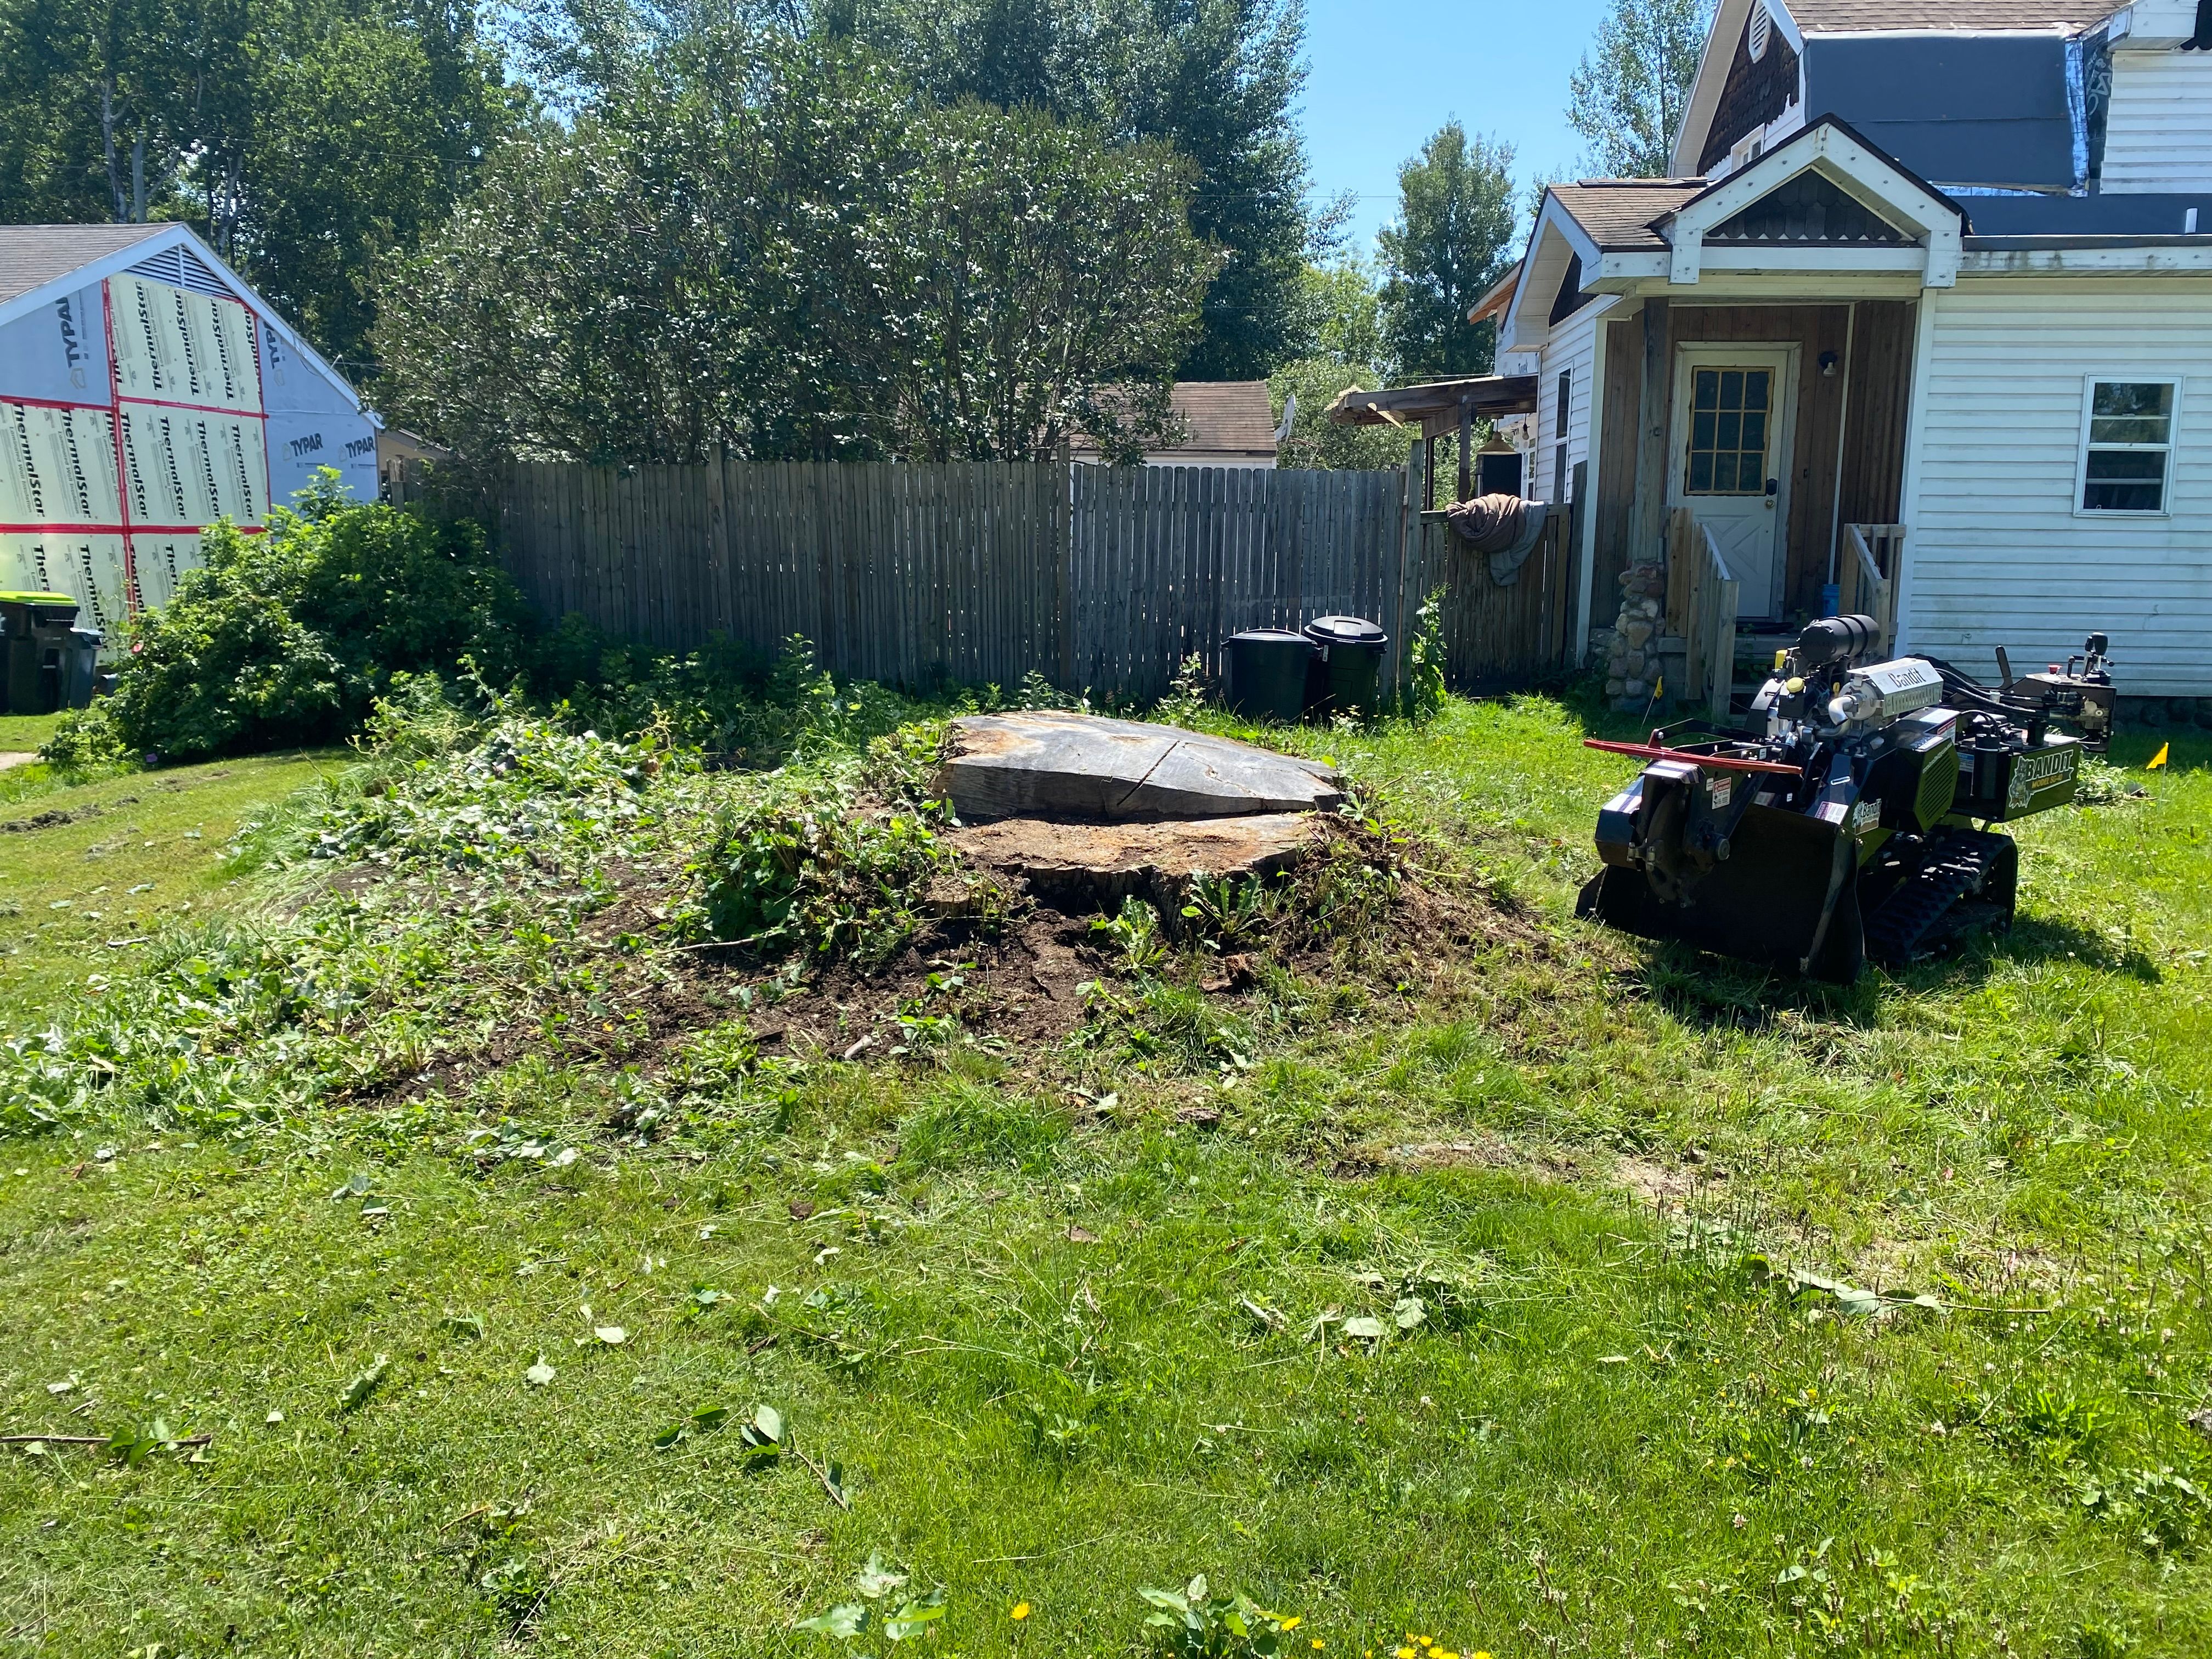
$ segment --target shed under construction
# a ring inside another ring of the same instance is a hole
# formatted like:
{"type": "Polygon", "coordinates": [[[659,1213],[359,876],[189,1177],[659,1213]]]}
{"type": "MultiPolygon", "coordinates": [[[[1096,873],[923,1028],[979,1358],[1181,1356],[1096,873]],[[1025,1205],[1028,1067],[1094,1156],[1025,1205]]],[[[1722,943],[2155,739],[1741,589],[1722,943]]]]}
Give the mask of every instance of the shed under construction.
{"type": "Polygon", "coordinates": [[[138,607],[165,603],[183,571],[198,563],[203,529],[220,518],[254,532],[322,466],[335,467],[359,500],[377,494],[376,418],[350,386],[185,227],[171,225],[0,226],[0,588],[61,592],[76,597],[86,623],[106,630],[138,607]]]}

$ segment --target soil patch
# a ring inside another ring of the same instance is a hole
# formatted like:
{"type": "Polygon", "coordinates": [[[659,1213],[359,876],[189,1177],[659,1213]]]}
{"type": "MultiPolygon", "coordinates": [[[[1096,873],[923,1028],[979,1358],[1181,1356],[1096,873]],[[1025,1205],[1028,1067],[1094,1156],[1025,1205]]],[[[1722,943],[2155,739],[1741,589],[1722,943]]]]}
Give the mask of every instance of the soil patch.
{"type": "Polygon", "coordinates": [[[0,821],[0,833],[27,833],[56,827],[102,815],[107,809],[100,804],[88,804],[80,807],[66,810],[57,809],[43,811],[25,818],[0,821]]]}

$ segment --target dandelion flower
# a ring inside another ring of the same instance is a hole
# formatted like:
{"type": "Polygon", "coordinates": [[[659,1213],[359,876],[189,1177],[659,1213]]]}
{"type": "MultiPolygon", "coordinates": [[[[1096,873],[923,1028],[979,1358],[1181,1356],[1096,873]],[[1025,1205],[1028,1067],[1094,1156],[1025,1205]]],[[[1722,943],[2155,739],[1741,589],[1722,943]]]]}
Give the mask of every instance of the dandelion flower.
{"type": "Polygon", "coordinates": [[[1295,1628],[1302,1623],[1302,1615],[1291,1615],[1280,1620],[1278,1628],[1283,1632],[1287,1632],[1295,1628]]]}
{"type": "Polygon", "coordinates": [[[1013,1620],[1018,1621],[1026,1620],[1032,1611],[1030,1604],[1024,1601],[1018,1603],[1010,1610],[1009,1617],[1013,1620]]]}
{"type": "Polygon", "coordinates": [[[1394,1659],[1419,1659],[1416,1650],[1410,1646],[1401,1646],[1395,1650],[1394,1659]]]}

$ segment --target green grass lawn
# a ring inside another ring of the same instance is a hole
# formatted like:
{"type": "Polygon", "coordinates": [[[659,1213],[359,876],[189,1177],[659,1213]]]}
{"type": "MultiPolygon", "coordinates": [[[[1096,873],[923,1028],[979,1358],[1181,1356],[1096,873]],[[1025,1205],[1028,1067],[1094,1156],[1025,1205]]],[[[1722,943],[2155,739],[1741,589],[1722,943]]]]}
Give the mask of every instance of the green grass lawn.
{"type": "Polygon", "coordinates": [[[335,757],[263,757],[121,776],[72,787],[53,781],[12,799],[0,794],[0,1018],[20,1024],[57,1001],[95,994],[169,924],[201,912],[250,904],[254,895],[227,880],[218,856],[240,824],[339,764],[335,757]]]}
{"type": "MultiPolygon", "coordinates": [[[[708,813],[755,784],[732,774],[643,784],[644,817],[578,817],[523,856],[500,852],[466,812],[421,819],[459,859],[410,859],[388,838],[319,899],[295,873],[241,874],[211,853],[246,818],[311,843],[307,809],[268,810],[331,763],[273,759],[111,781],[33,803],[105,812],[3,841],[12,1024],[35,1030],[91,972],[112,981],[82,1057],[14,1072],[55,1126],[0,1142],[0,1433],[123,1434],[133,1455],[55,1444],[0,1461],[0,1643],[25,1654],[884,1654],[793,1626],[838,1602],[883,1607],[941,1587],[943,1613],[914,1643],[948,1656],[1149,1652],[1142,1589],[1206,1574],[1297,1620],[1280,1650],[1304,1653],[2201,1656],[2212,1627],[2212,1441],[2187,1420],[2212,1404],[2205,1251],[2212,1071],[2212,899],[2205,889],[2212,744],[2180,739],[2144,799],[2025,823],[2021,925],[1959,960],[1833,992],[1589,930],[1571,917],[1597,804],[1633,764],[1584,750],[1566,707],[1454,702],[1434,725],[1299,734],[1419,830],[1418,855],[1498,920],[1463,949],[1355,954],[1208,1000],[1197,961],[1170,961],[1074,1046],[963,1040],[957,988],[917,994],[904,1055],[845,1045],[866,1016],[858,984],[824,1043],[757,1060],[781,1006],[761,972],[702,969],[670,930],[708,813]],[[146,879],[131,951],[106,949],[129,885],[146,879]],[[763,1404],[787,1425],[777,1455],[739,1432],[763,1404]],[[872,1555],[909,1581],[872,1602],[855,1586],[872,1555]]],[[[2124,738],[2113,760],[2139,769],[2154,744],[2124,738]]]]}
{"type": "Polygon", "coordinates": [[[39,715],[0,714],[0,752],[35,752],[46,740],[60,720],[60,714],[39,715]]]}

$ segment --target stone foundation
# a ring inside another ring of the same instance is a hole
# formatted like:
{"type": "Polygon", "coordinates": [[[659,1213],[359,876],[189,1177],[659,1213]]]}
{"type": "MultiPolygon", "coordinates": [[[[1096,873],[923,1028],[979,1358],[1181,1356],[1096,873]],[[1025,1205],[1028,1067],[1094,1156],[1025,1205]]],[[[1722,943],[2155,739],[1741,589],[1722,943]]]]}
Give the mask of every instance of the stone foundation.
{"type": "MultiPolygon", "coordinates": [[[[1662,679],[1667,661],[1662,634],[1666,585],[1664,568],[1657,563],[1639,563],[1621,573],[1620,609],[1610,629],[1605,663],[1605,695],[1626,712],[1638,712],[1651,702],[1654,686],[1662,679]]],[[[1684,688],[1674,684],[1666,688],[1670,695],[1679,696],[1684,688]]]]}

